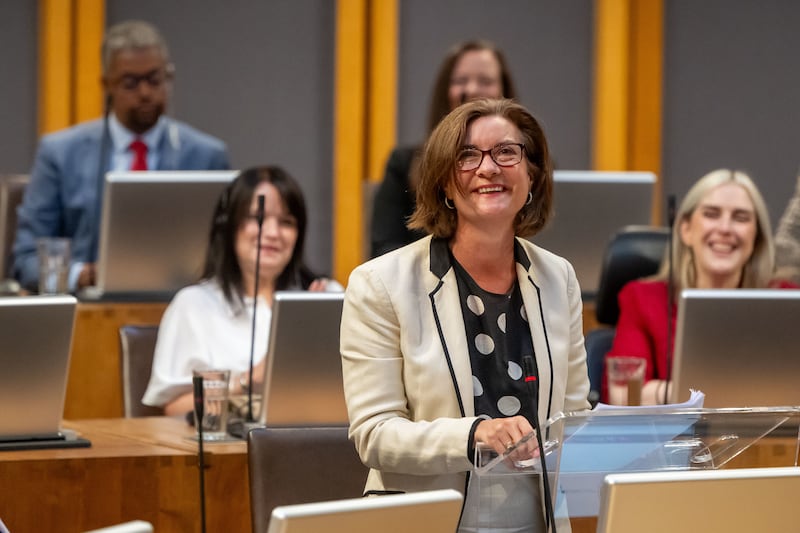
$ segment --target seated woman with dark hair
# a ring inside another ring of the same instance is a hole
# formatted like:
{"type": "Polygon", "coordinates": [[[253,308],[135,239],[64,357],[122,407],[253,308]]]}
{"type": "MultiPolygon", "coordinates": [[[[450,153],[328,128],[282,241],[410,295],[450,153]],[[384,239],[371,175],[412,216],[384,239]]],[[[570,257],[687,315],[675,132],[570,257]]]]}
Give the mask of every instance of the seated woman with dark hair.
{"type": "Polygon", "coordinates": [[[672,231],[673,274],[672,278],[673,293],[668,295],[669,261],[666,257],[659,273],[651,279],[629,282],[618,296],[620,314],[612,347],[607,356],[632,356],[646,359],[645,382],[642,395],[642,404],[661,404],[670,395],[667,391],[675,329],[677,296],[685,288],[717,289],[779,287],[795,287],[792,283],[773,279],[774,249],[769,216],[763,198],[752,180],[744,172],[722,169],[706,174],[689,191],[680,205],[672,231]],[[667,320],[668,298],[672,299],[669,340],[667,320]]]}
{"type": "Polygon", "coordinates": [[[305,202],[299,185],[285,170],[275,166],[245,169],[225,190],[218,201],[213,218],[204,270],[199,283],[185,288],[178,292],[165,312],[160,325],[150,382],[143,399],[144,404],[164,407],[166,414],[184,414],[192,409],[192,370],[207,368],[231,369],[231,394],[242,393],[249,382],[250,345],[253,309],[253,296],[256,285],[256,256],[260,253],[255,339],[254,382],[259,382],[263,373],[271,319],[271,306],[275,292],[281,290],[341,291],[342,287],[334,281],[316,277],[303,262],[303,249],[307,220],[305,202]],[[264,213],[261,242],[258,242],[258,198],[264,195],[264,213]]]}

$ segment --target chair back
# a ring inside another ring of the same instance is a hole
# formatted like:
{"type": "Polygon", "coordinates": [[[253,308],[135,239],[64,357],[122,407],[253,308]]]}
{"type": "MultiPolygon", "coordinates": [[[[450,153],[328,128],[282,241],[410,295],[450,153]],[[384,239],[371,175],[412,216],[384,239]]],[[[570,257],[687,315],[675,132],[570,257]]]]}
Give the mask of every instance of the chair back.
{"type": "Polygon", "coordinates": [[[669,233],[668,228],[648,226],[626,226],[614,235],[607,246],[603,262],[596,300],[596,316],[598,323],[615,326],[619,317],[618,294],[624,285],[630,281],[656,274],[665,254],[669,233]]]}
{"type": "Polygon", "coordinates": [[[600,400],[605,355],[611,348],[619,315],[618,294],[625,284],[631,281],[656,274],[666,252],[669,234],[668,228],[648,226],[626,226],[616,233],[608,243],[604,257],[595,304],[596,321],[605,326],[587,332],[585,336],[585,344],[587,355],[587,368],[590,384],[589,400],[592,407],[600,400]]]}
{"type": "Polygon", "coordinates": [[[0,259],[0,278],[12,278],[11,267],[11,261],[12,249],[15,237],[17,224],[17,208],[21,202],[29,179],[28,175],[6,175],[0,177],[0,251],[2,255],[0,259]]]}
{"type": "Polygon", "coordinates": [[[344,426],[332,427],[269,427],[252,429],[248,435],[248,455],[253,533],[266,533],[272,510],[278,506],[361,497],[369,470],[361,462],[352,442],[348,441],[348,428],[344,426]]]}
{"type": "Polygon", "coordinates": [[[124,417],[163,416],[163,408],[144,405],[141,401],[149,382],[158,330],[158,325],[124,325],[119,328],[120,342],[121,368],[124,417]]]}

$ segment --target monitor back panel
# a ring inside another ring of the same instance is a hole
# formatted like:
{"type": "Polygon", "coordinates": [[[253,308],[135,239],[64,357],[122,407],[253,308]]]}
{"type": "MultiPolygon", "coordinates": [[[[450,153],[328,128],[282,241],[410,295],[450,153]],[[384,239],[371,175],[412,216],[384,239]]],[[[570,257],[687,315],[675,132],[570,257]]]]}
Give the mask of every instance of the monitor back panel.
{"type": "Polygon", "coordinates": [[[260,422],[269,426],[304,425],[345,425],[349,423],[344,399],[341,358],[339,348],[339,332],[344,293],[294,291],[276,293],[273,305],[271,326],[264,383],[263,400],[260,422]]]}
{"type": "Polygon", "coordinates": [[[152,171],[148,172],[111,172],[106,175],[97,264],[97,286],[101,293],[170,293],[198,280],[202,270],[214,209],[221,193],[236,175],[234,171],[152,171]]]}
{"type": "Polygon", "coordinates": [[[0,422],[0,441],[21,440],[51,437],[58,434],[63,413],[76,304],[76,298],[69,296],[0,297],[0,405],[4,406],[0,422]]]}
{"type": "Polygon", "coordinates": [[[589,295],[596,293],[606,246],[614,234],[621,228],[628,225],[648,225],[652,223],[652,196],[656,176],[649,172],[554,171],[554,215],[546,228],[530,239],[536,244],[569,260],[574,268],[583,293],[589,295]]]}
{"type": "Polygon", "coordinates": [[[800,315],[800,290],[738,289],[734,290],[683,290],[679,303],[673,364],[673,401],[688,400],[690,388],[706,393],[704,406],[712,408],[729,407],[800,406],[800,357],[798,353],[796,329],[800,315]]]}
{"type": "Polygon", "coordinates": [[[396,494],[370,498],[363,498],[276,507],[272,513],[268,533],[314,533],[322,531],[329,533],[403,533],[407,532],[450,533],[456,531],[462,504],[462,497],[460,492],[450,489],[401,494],[396,494]]]}
{"type": "Polygon", "coordinates": [[[797,504],[797,496],[800,492],[800,470],[796,467],[770,468],[637,473],[608,475],[601,490],[601,505],[597,531],[601,533],[670,533],[678,531],[736,532],[743,531],[768,531],[778,533],[796,532],[800,523],[800,508],[797,504]]]}

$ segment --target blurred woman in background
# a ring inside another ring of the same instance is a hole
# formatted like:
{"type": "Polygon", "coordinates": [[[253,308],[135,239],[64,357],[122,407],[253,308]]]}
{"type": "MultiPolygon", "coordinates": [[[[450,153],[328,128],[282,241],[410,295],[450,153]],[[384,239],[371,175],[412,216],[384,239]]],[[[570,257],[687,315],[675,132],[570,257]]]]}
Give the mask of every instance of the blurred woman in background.
{"type": "MultiPolygon", "coordinates": [[[[458,44],[449,51],[437,74],[430,105],[427,130],[429,134],[449,112],[461,104],[480,97],[497,98],[516,98],[516,93],[504,55],[495,45],[487,41],[477,40],[458,44]]],[[[416,203],[415,167],[419,160],[420,146],[395,148],[389,156],[383,179],[376,192],[373,203],[371,226],[371,258],[410,243],[426,234],[421,230],[408,228],[406,224],[414,211],[416,203]]]]}
{"type": "Polygon", "coordinates": [[[316,276],[304,263],[303,250],[307,221],[305,201],[298,183],[282,168],[274,165],[243,170],[221,195],[214,212],[204,270],[199,283],[185,288],[178,292],[166,310],[160,324],[150,382],[142,402],[148,405],[163,406],[166,414],[183,414],[192,410],[192,371],[211,368],[231,370],[230,394],[244,393],[249,385],[250,345],[256,277],[256,256],[260,254],[258,283],[253,380],[256,384],[262,381],[271,320],[271,306],[275,292],[281,290],[343,290],[339,283],[316,276]],[[258,197],[264,195],[264,208],[261,241],[258,240],[258,197]]]}

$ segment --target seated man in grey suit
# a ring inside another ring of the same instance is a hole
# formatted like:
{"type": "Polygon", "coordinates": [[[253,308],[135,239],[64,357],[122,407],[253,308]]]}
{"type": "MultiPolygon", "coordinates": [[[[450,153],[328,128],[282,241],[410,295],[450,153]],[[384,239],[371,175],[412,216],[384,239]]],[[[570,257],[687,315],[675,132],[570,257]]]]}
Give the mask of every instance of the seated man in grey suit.
{"type": "Polygon", "coordinates": [[[27,289],[35,290],[38,283],[37,237],[62,236],[72,238],[72,260],[69,273],[69,288],[74,291],[94,284],[94,262],[96,258],[100,213],[97,182],[110,170],[222,170],[230,168],[224,142],[164,115],[173,69],[165,41],[152,25],[140,21],[127,21],[110,28],[105,37],[102,50],[103,84],[107,105],[107,120],[89,121],[43,137],[38,148],[29,183],[18,211],[18,225],[13,251],[13,270],[15,278],[27,289]]]}

